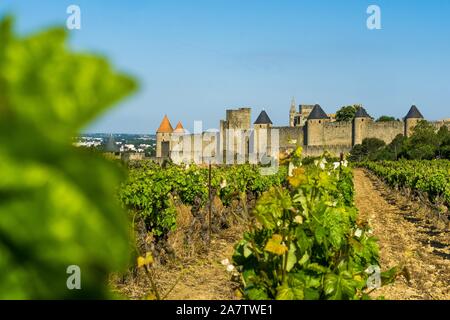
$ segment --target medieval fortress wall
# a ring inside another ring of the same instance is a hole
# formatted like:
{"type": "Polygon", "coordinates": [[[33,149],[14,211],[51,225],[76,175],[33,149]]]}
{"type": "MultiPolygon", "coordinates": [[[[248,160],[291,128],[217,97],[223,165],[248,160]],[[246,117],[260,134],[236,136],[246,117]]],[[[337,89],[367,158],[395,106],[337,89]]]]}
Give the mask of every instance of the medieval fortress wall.
{"type": "MultiPolygon", "coordinates": [[[[219,129],[191,134],[186,132],[180,122],[174,130],[165,116],[157,132],[157,158],[169,158],[178,163],[222,163],[229,164],[250,162],[257,163],[264,162],[268,159],[278,158],[279,154],[294,149],[299,146],[303,147],[303,153],[307,156],[317,156],[326,151],[336,155],[349,152],[354,145],[359,144],[366,138],[378,138],[389,144],[398,134],[410,136],[415,126],[419,121],[424,120],[419,110],[414,105],[402,121],[375,122],[361,105],[354,120],[347,122],[338,122],[334,120],[334,115],[327,115],[319,105],[300,105],[297,111],[293,101],[289,115],[289,126],[273,126],[272,122],[266,112],[262,111],[252,126],[250,108],[242,108],[226,111],[226,119],[220,121],[219,129]]],[[[432,122],[437,131],[441,126],[450,126],[450,120],[432,122]]]]}

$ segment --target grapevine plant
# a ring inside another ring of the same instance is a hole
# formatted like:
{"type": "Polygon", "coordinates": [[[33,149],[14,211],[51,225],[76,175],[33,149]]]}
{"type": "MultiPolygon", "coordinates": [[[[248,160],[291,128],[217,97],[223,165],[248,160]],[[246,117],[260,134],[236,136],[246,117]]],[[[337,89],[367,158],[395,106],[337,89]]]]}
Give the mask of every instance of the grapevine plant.
{"type": "MultiPolygon", "coordinates": [[[[119,194],[123,204],[133,211],[146,222],[148,228],[156,237],[163,237],[170,231],[176,229],[176,212],[173,199],[177,198],[184,204],[190,206],[197,205],[201,207],[207,203],[209,191],[208,183],[209,173],[207,167],[194,165],[181,165],[169,164],[164,168],[153,162],[142,161],[136,166],[130,168],[128,181],[121,188],[119,194]]],[[[281,184],[286,179],[287,171],[284,167],[275,175],[265,176],[260,173],[259,167],[247,164],[232,166],[213,166],[211,174],[211,191],[218,196],[226,206],[234,199],[246,200],[247,194],[253,194],[256,198],[272,186],[281,184]]]]}
{"type": "Polygon", "coordinates": [[[430,201],[436,201],[437,198],[441,198],[447,206],[450,206],[450,161],[446,160],[401,160],[397,161],[364,162],[360,165],[370,170],[383,179],[392,187],[404,187],[427,194],[430,201]]]}
{"type": "Polygon", "coordinates": [[[233,259],[242,280],[242,290],[245,298],[258,300],[265,299],[359,299],[368,297],[365,291],[369,274],[365,272],[370,266],[377,265],[379,260],[377,243],[368,227],[357,226],[357,210],[353,204],[353,190],[352,173],[344,162],[329,164],[324,159],[306,167],[301,165],[301,149],[299,148],[291,158],[289,174],[289,188],[273,187],[262,195],[257,202],[254,212],[259,224],[244,235],[243,240],[236,245],[233,259]]]}

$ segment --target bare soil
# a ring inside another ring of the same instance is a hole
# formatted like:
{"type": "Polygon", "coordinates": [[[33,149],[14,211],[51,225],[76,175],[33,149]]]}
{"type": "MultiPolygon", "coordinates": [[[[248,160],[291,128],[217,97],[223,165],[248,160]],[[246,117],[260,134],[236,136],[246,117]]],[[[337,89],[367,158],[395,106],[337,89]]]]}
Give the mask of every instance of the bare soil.
{"type": "Polygon", "coordinates": [[[355,201],[360,213],[360,218],[368,221],[373,230],[374,234],[379,240],[382,271],[398,265],[404,265],[409,274],[409,280],[404,277],[398,278],[395,283],[383,287],[373,292],[372,297],[382,296],[387,299],[404,300],[411,300],[450,299],[450,237],[448,225],[438,218],[436,213],[422,203],[415,201],[388,187],[374,175],[362,169],[354,169],[355,201]]]}
{"type": "MultiPolygon", "coordinates": [[[[222,260],[227,259],[231,262],[234,244],[242,238],[242,230],[236,226],[213,235],[210,246],[208,251],[195,257],[187,258],[155,267],[154,272],[160,295],[169,300],[229,300],[238,299],[235,292],[239,285],[238,282],[232,280],[232,275],[226,271],[226,266],[220,264],[222,260]],[[171,289],[170,294],[166,295],[171,289]]],[[[151,286],[149,281],[141,269],[134,275],[129,275],[122,285],[116,279],[114,282],[115,291],[122,295],[132,299],[153,299],[156,297],[151,293],[151,286]]]]}
{"type": "Polygon", "coordinates": [[[235,292],[239,285],[237,282],[232,281],[232,276],[221,263],[222,260],[227,259],[231,262],[231,257],[234,250],[234,244],[242,238],[242,234],[239,228],[235,227],[224,231],[219,234],[215,235],[211,241],[210,249],[205,256],[192,260],[184,265],[183,269],[176,268],[173,274],[166,273],[160,281],[168,283],[173,282],[173,276],[181,273],[180,280],[168,298],[172,300],[230,300],[237,299],[235,292]]]}
{"type": "MultiPolygon", "coordinates": [[[[228,227],[223,229],[215,228],[211,235],[211,241],[205,240],[204,226],[199,221],[194,219],[191,212],[191,208],[183,205],[177,205],[177,228],[175,232],[169,234],[169,244],[176,254],[174,259],[168,259],[163,263],[157,263],[153,265],[152,270],[160,296],[170,300],[227,300],[240,299],[234,294],[239,286],[239,282],[232,280],[232,275],[221,262],[226,259],[231,263],[235,244],[242,238],[247,226],[245,221],[230,223],[228,227]]],[[[151,290],[152,286],[143,269],[129,271],[123,278],[114,277],[111,281],[112,286],[117,293],[132,299],[154,299],[155,297],[151,290]]],[[[218,221],[222,214],[233,216],[229,211],[243,211],[236,202],[229,208],[227,214],[219,199],[215,199],[213,206],[214,219],[218,221]]]]}

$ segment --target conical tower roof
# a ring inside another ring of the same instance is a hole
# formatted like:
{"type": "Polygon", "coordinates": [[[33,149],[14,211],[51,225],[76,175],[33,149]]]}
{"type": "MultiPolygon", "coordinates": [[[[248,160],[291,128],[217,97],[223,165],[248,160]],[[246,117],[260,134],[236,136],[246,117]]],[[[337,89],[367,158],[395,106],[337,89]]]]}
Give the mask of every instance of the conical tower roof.
{"type": "Polygon", "coordinates": [[[420,111],[418,109],[414,104],[410,109],[408,113],[405,118],[406,119],[422,119],[424,118],[420,111]]]}
{"type": "Polygon", "coordinates": [[[359,107],[356,112],[355,117],[356,118],[371,118],[369,114],[367,112],[363,107],[359,107]]]}
{"type": "Polygon", "coordinates": [[[308,120],[323,119],[329,119],[329,118],[322,108],[321,109],[320,105],[316,104],[312,110],[309,116],[308,115],[308,120]]]}
{"type": "Polygon", "coordinates": [[[114,138],[113,137],[112,133],[108,138],[103,148],[104,152],[112,152],[110,153],[120,152],[120,148],[117,145],[114,138]]]}
{"type": "Polygon", "coordinates": [[[165,115],[157,131],[157,133],[171,133],[173,132],[173,128],[167,116],[168,115],[165,115]]]}
{"type": "Polygon", "coordinates": [[[185,131],[183,126],[181,122],[182,121],[179,121],[174,131],[172,132],[177,133],[184,133],[185,131]]]}
{"type": "Polygon", "coordinates": [[[263,109],[254,123],[255,124],[272,124],[272,122],[267,113],[266,113],[263,109]]]}

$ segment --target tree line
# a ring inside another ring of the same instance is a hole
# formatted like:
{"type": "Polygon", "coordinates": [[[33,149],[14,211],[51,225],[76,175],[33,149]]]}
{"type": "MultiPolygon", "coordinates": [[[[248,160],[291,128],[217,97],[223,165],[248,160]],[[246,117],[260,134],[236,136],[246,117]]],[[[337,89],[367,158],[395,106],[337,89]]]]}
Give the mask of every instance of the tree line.
{"type": "Polygon", "coordinates": [[[350,153],[349,159],[352,161],[367,161],[408,159],[415,160],[450,159],[450,132],[447,126],[442,127],[436,131],[435,127],[430,123],[424,120],[418,123],[410,137],[406,137],[401,134],[397,135],[390,144],[386,144],[384,141],[377,138],[365,138],[362,143],[354,146],[350,153]]]}
{"type": "MultiPolygon", "coordinates": [[[[347,106],[344,106],[336,112],[336,121],[339,122],[352,121],[355,117],[357,110],[362,106],[360,105],[351,105],[347,106]]],[[[383,115],[374,121],[379,122],[400,121],[400,119],[397,119],[391,116],[383,115]]]]}

